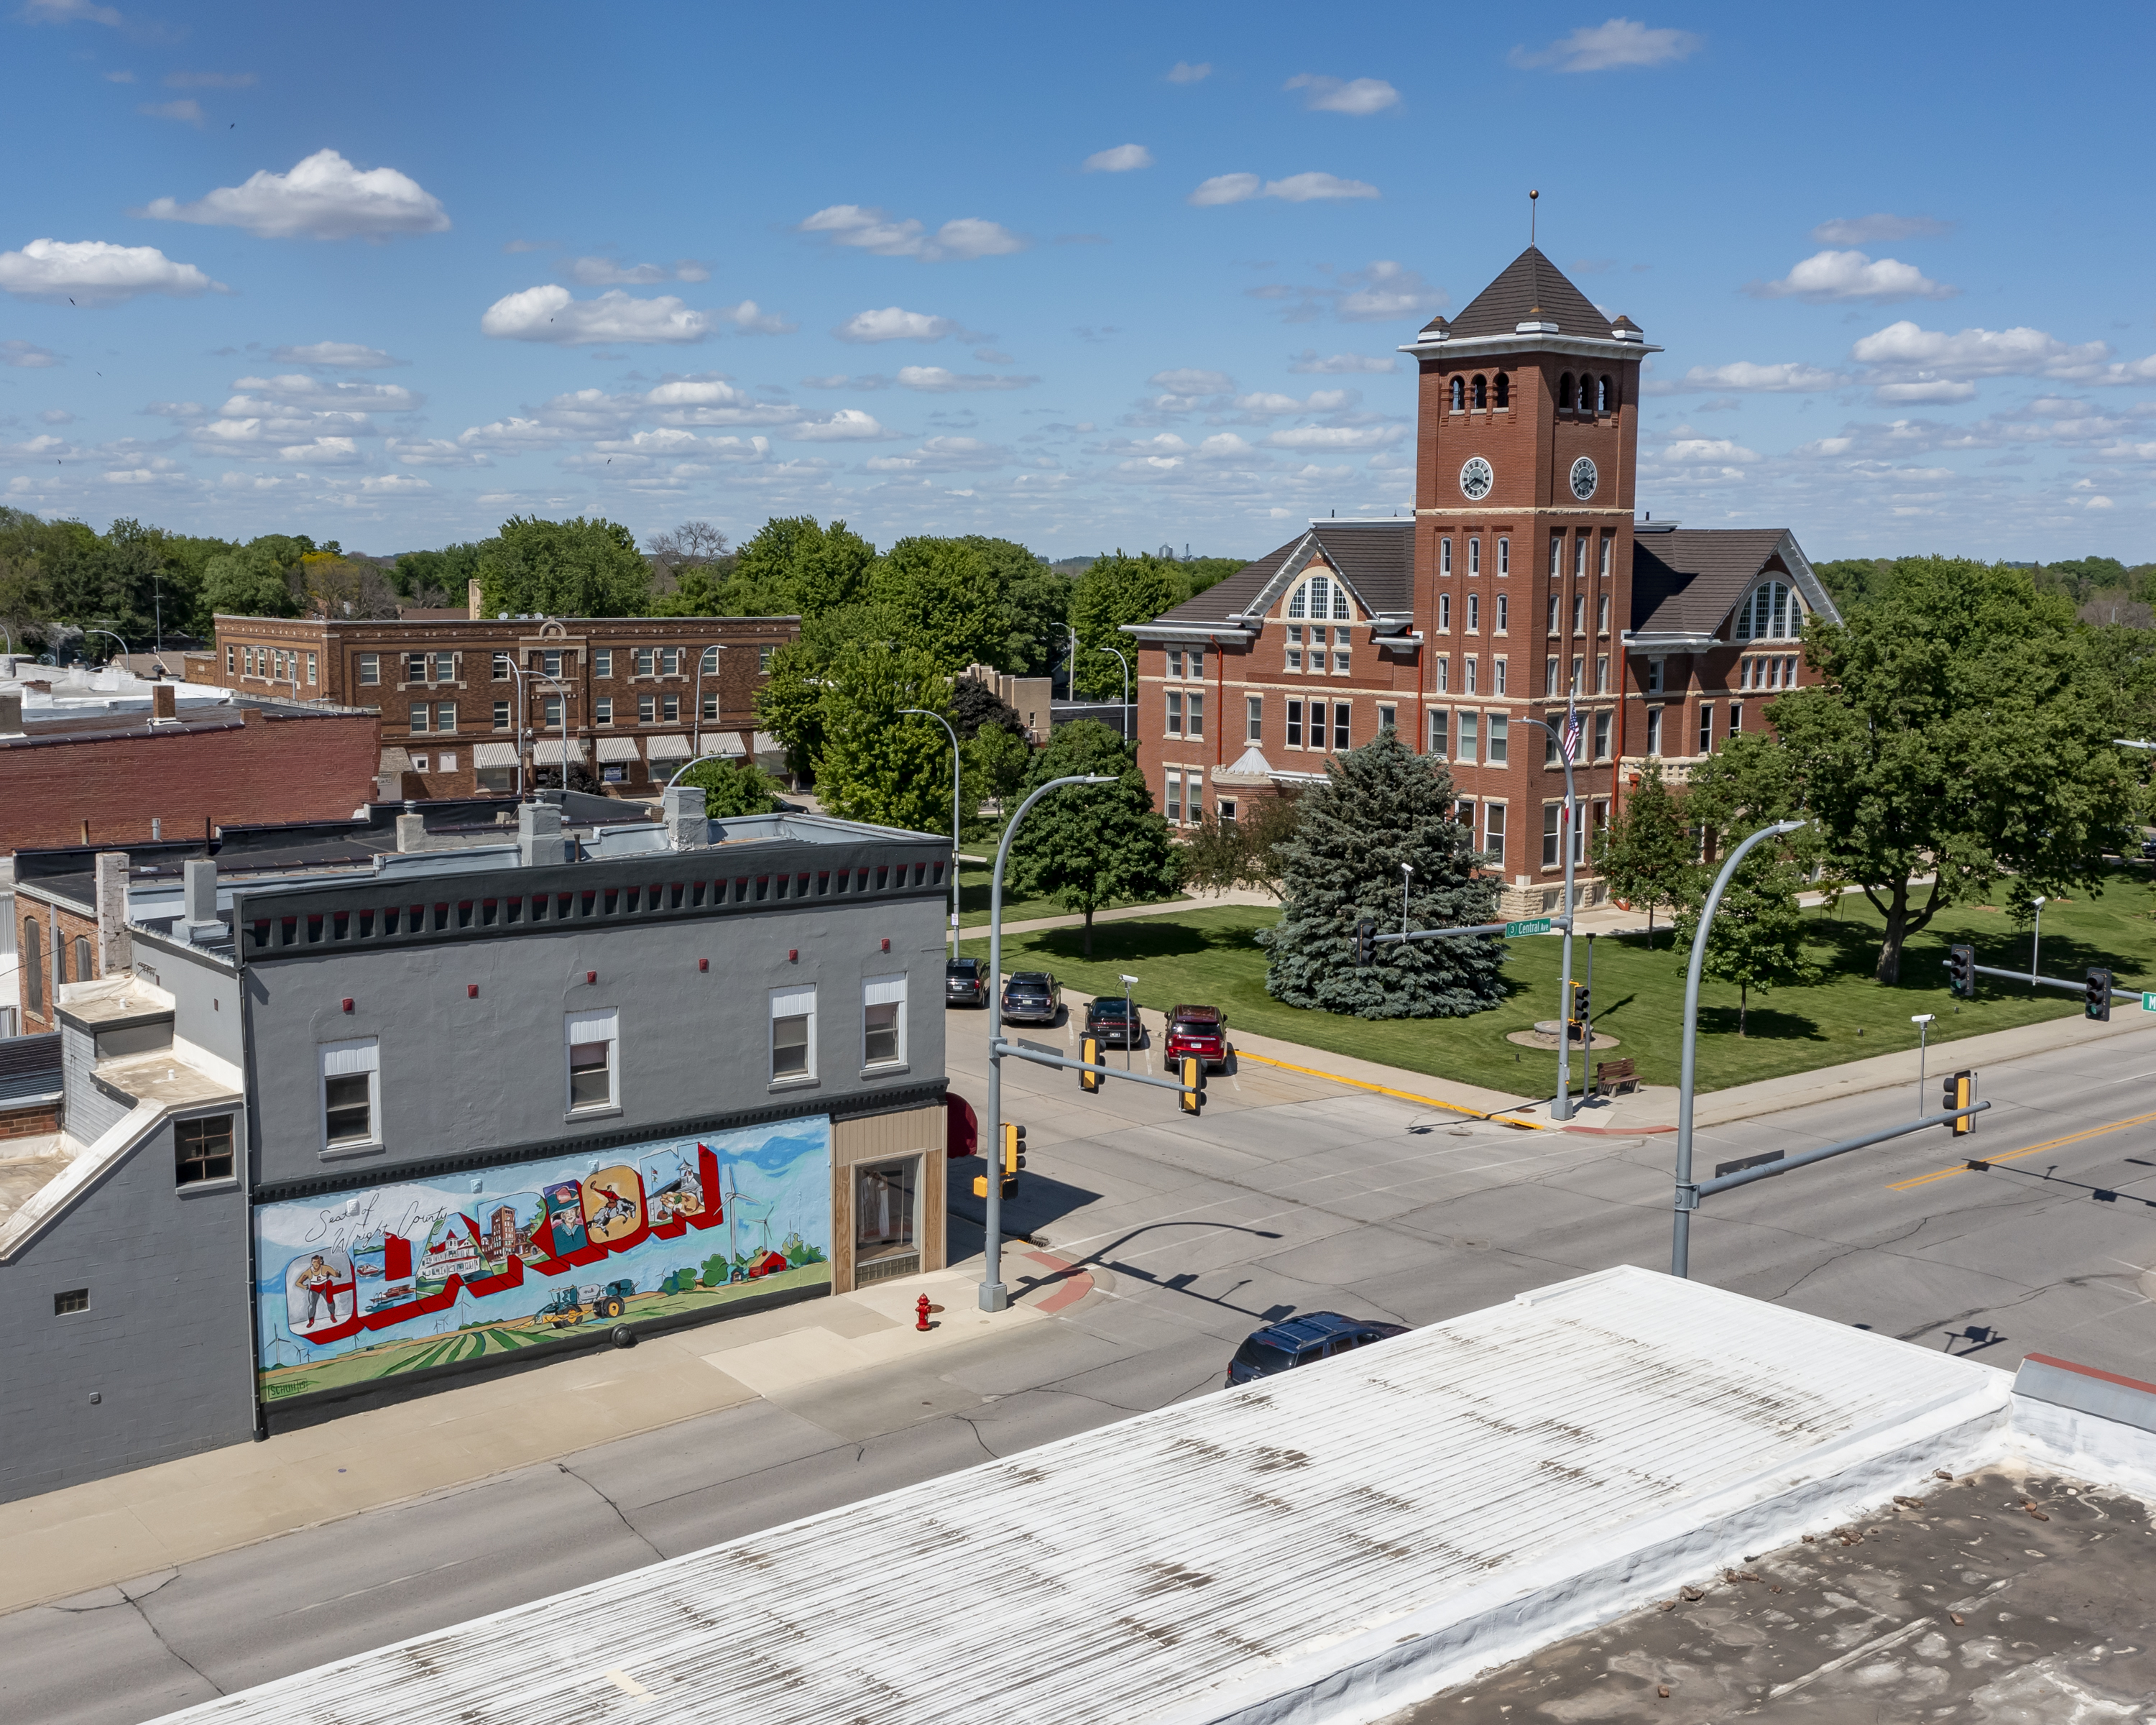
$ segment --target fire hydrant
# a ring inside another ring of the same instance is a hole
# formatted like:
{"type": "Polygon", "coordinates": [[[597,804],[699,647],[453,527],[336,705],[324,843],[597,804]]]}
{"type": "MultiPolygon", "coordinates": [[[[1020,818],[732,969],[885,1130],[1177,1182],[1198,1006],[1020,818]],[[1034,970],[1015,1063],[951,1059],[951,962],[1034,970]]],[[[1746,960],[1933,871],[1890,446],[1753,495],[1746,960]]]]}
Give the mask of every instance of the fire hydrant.
{"type": "Polygon", "coordinates": [[[918,1300],[916,1308],[917,1314],[916,1330],[921,1332],[928,1332],[932,1327],[929,1319],[931,1303],[927,1296],[924,1293],[918,1300]]]}

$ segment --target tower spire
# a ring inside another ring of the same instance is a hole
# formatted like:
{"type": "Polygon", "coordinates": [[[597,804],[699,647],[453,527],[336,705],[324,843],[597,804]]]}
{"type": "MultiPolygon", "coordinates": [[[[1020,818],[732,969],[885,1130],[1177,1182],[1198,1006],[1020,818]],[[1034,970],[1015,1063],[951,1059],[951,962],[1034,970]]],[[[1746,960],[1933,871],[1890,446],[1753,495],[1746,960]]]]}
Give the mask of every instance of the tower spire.
{"type": "Polygon", "coordinates": [[[1531,189],[1529,193],[1530,200],[1530,219],[1531,223],[1530,242],[1531,249],[1536,244],[1536,220],[1539,194],[1538,189],[1531,189]]]}

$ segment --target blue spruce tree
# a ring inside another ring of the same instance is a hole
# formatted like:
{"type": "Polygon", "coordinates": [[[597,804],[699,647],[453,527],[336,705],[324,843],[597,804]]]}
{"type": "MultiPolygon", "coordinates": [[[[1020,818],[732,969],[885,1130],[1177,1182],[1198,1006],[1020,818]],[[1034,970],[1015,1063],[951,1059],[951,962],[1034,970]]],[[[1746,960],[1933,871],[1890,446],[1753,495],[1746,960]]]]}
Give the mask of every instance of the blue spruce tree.
{"type": "Polygon", "coordinates": [[[1492,938],[1466,938],[1382,946],[1372,967],[1358,969],[1353,961],[1357,922],[1369,917],[1385,932],[1401,927],[1403,862],[1414,869],[1406,904],[1412,929],[1494,922],[1500,882],[1475,870],[1490,860],[1474,850],[1471,833],[1451,817],[1455,788],[1443,765],[1412,753],[1389,729],[1372,742],[1332,762],[1327,781],[1298,797],[1296,832],[1282,846],[1284,911],[1278,926],[1257,936],[1270,952],[1267,992],[1286,1004],[1371,1018],[1460,1016],[1486,1009],[1505,998],[1502,943],[1492,938]]]}

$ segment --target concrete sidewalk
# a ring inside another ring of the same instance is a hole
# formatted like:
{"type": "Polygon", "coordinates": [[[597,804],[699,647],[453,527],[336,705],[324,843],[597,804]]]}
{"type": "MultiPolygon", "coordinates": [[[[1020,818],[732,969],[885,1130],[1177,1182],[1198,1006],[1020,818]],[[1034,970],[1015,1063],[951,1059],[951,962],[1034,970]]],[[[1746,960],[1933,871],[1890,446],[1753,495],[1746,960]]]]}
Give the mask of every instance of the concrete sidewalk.
{"type": "Polygon", "coordinates": [[[180,1563],[449,1488],[757,1399],[940,1353],[959,1345],[1040,1323],[1091,1293],[1091,1280],[1054,1255],[1013,1245],[1006,1265],[1015,1303],[993,1317],[977,1309],[978,1265],[897,1279],[863,1290],[647,1337],[633,1349],[596,1348],[533,1368],[493,1375],[252,1443],[239,1444],[0,1506],[0,1613],[160,1574],[180,1563]],[[940,1309],[927,1333],[916,1329],[915,1301],[925,1292],[940,1309]]]}

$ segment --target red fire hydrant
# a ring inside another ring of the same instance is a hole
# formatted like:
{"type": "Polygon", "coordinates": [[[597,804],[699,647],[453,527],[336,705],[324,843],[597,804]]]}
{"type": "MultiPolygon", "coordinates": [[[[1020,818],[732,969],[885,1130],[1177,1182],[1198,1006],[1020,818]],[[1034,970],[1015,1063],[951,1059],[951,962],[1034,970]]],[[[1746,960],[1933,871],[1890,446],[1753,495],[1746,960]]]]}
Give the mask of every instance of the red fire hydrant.
{"type": "Polygon", "coordinates": [[[927,1332],[932,1328],[929,1319],[931,1303],[925,1292],[918,1300],[916,1308],[917,1313],[916,1331],[927,1332]]]}

